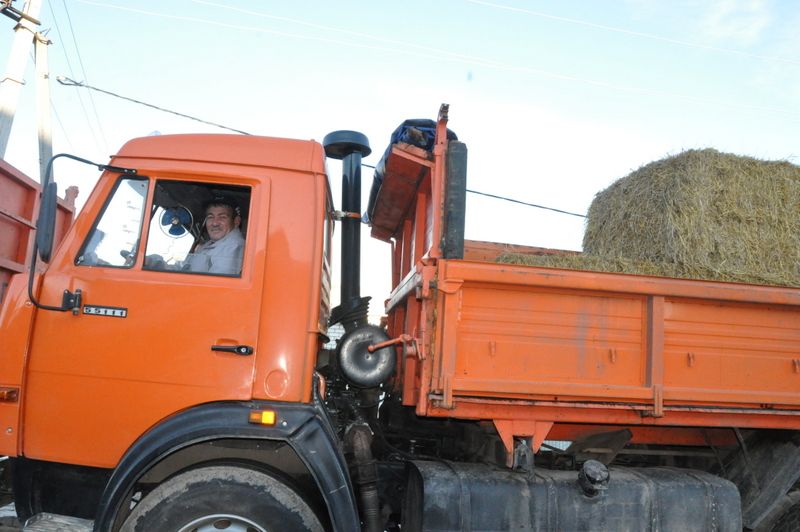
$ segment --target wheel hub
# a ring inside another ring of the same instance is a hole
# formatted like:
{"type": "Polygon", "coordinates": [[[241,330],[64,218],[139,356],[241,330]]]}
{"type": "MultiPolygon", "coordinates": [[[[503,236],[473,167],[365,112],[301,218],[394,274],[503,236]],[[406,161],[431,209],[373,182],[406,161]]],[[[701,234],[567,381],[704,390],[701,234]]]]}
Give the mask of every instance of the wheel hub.
{"type": "Polygon", "coordinates": [[[266,529],[250,520],[240,516],[229,514],[215,514],[198,518],[180,528],[179,532],[216,532],[220,531],[231,532],[267,532],[266,529]]]}

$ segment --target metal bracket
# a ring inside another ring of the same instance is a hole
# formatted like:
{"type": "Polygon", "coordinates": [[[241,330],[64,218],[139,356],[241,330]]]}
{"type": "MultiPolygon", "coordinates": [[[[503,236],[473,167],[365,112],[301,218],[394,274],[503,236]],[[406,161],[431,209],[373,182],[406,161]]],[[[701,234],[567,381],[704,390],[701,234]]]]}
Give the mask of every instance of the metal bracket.
{"type": "Polygon", "coordinates": [[[21,20],[25,20],[37,25],[41,25],[40,21],[24,12],[19,10],[12,6],[12,0],[2,0],[0,3],[0,13],[19,23],[21,20]]]}
{"type": "Polygon", "coordinates": [[[79,315],[82,304],[82,290],[78,289],[73,293],[65,289],[63,293],[61,306],[64,311],[70,310],[74,316],[79,315]]]}
{"type": "Polygon", "coordinates": [[[408,334],[401,334],[399,337],[375,344],[367,346],[368,352],[372,353],[382,348],[399,344],[403,344],[405,356],[419,356],[420,353],[417,347],[418,345],[418,339],[408,334]]]}
{"type": "Polygon", "coordinates": [[[333,213],[333,218],[338,221],[346,219],[356,219],[362,222],[362,215],[356,212],[350,212],[334,210],[333,213]]]}
{"type": "Polygon", "coordinates": [[[450,295],[454,294],[460,290],[464,282],[463,280],[453,279],[443,280],[438,281],[435,285],[432,285],[432,288],[435,288],[444,293],[450,295]]]}
{"type": "Polygon", "coordinates": [[[507,466],[512,468],[514,456],[514,437],[530,437],[530,447],[533,453],[537,452],[553,426],[553,421],[521,420],[509,420],[495,419],[493,421],[499,435],[504,444],[507,455],[507,466]]]}
{"type": "Polygon", "coordinates": [[[19,395],[19,389],[12,387],[0,387],[0,402],[10,402],[12,403],[17,402],[19,395]]]}
{"type": "Polygon", "coordinates": [[[14,82],[22,86],[26,84],[25,80],[21,80],[11,77],[6,76],[1,81],[0,79],[0,84],[5,83],[3,82],[9,81],[14,82]]]}
{"type": "Polygon", "coordinates": [[[532,437],[522,437],[515,444],[513,455],[513,460],[512,469],[525,473],[530,477],[533,477],[535,470],[534,458],[535,454],[532,449],[532,437]]]}
{"type": "Polygon", "coordinates": [[[663,385],[654,385],[653,388],[653,392],[654,406],[652,414],[653,417],[664,417],[663,394],[663,385]]]}

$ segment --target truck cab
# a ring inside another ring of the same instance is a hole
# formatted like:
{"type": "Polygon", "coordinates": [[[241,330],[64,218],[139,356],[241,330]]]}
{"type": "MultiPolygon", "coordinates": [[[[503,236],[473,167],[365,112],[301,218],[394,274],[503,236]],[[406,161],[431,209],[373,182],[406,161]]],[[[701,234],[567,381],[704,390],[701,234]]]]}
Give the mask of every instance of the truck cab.
{"type": "MultiPolygon", "coordinates": [[[[10,284],[0,321],[5,341],[0,379],[8,388],[17,388],[18,400],[0,403],[3,421],[2,454],[21,457],[17,466],[35,471],[29,493],[21,486],[16,505],[30,513],[92,507],[82,501],[67,502],[64,509],[46,497],[41,505],[36,480],[60,476],[48,464],[73,464],[100,486],[141,436],[204,405],[249,404],[254,400],[307,405],[312,403],[313,370],[318,349],[327,329],[329,306],[332,203],[321,144],[315,142],[227,135],[190,135],[141,138],[127,143],[112,159],[112,165],[136,170],[128,174],[106,171],[51,259],[46,271],[35,279],[38,304],[59,306],[65,293],[80,294],[80,307],[62,311],[34,310],[21,275],[10,284]],[[235,201],[245,242],[240,271],[228,273],[193,271],[180,267],[203,238],[204,204],[222,195],[235,201]],[[154,267],[147,258],[156,255],[165,259],[166,267],[154,267]]],[[[248,409],[241,420],[248,429],[248,409]]],[[[79,516],[94,517],[88,509],[79,516]]]]}

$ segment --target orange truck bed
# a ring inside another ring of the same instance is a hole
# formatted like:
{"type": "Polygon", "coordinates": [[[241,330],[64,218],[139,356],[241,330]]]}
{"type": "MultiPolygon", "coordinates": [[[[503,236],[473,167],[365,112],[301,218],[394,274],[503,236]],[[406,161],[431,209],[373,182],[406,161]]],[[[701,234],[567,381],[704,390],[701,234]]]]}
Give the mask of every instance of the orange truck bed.
{"type": "MultiPolygon", "coordinates": [[[[436,147],[428,154],[412,146],[397,144],[385,156],[385,172],[373,215],[373,236],[393,242],[395,288],[387,304],[391,336],[407,335],[395,385],[404,405],[414,406],[418,415],[493,421],[508,449],[513,436],[532,436],[536,449],[545,437],[552,439],[589,423],[630,427],[779,428],[800,429],[800,290],[796,289],[499,264],[492,261],[500,252],[520,247],[466,241],[457,257],[448,257],[447,245],[452,172],[448,168],[453,143],[445,140],[443,120],[439,121],[436,147]],[[394,210],[381,209],[381,204],[394,204],[394,210]]],[[[666,442],[665,430],[647,432],[654,441],[666,442]]],[[[556,253],[551,250],[530,250],[540,253],[556,253]]]]}
{"type": "MultiPolygon", "coordinates": [[[[0,160],[0,302],[2,302],[10,277],[14,274],[26,271],[29,264],[39,200],[40,188],[39,184],[3,160],[0,160]]],[[[77,188],[67,189],[65,200],[59,199],[56,220],[55,243],[60,242],[72,222],[74,211],[74,201],[77,195],[77,188]]]]}
{"type": "Polygon", "coordinates": [[[423,412],[448,409],[450,415],[459,412],[459,403],[484,404],[495,416],[498,406],[523,403],[530,407],[527,416],[537,420],[539,409],[546,420],[584,422],[598,419],[595,409],[603,410],[603,420],[715,426],[721,422],[739,426],[800,428],[800,290],[508,265],[444,259],[438,263],[434,341],[423,381],[430,381],[430,391],[418,401],[423,412]]]}

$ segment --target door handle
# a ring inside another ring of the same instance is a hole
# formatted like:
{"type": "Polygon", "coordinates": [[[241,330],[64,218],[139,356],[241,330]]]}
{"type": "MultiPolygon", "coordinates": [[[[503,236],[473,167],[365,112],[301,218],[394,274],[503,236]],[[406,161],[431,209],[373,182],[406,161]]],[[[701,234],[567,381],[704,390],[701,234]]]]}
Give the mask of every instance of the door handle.
{"type": "Polygon", "coordinates": [[[212,345],[211,348],[212,351],[221,352],[227,352],[232,353],[243,356],[253,355],[254,350],[252,346],[244,345],[235,345],[231,346],[223,345],[212,345]]]}

